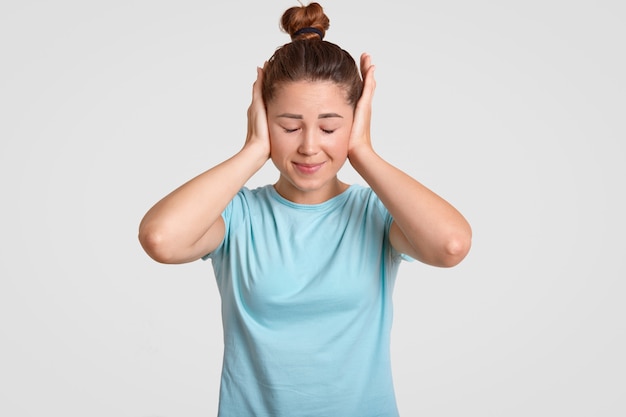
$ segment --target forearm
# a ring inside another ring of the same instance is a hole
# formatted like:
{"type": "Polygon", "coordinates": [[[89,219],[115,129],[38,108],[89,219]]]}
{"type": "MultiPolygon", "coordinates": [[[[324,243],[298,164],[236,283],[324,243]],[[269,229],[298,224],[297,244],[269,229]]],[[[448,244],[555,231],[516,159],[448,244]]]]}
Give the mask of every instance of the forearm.
{"type": "Polygon", "coordinates": [[[451,266],[460,262],[468,251],[471,243],[471,229],[467,221],[453,206],[413,178],[387,162],[375,153],[372,148],[366,146],[351,151],[350,161],[353,166],[379,197],[392,216],[407,242],[396,240],[408,255],[432,265],[451,266]]]}
{"type": "Polygon", "coordinates": [[[164,259],[175,257],[184,257],[184,253],[206,235],[209,230],[220,217],[224,209],[249,178],[266,162],[267,156],[254,145],[247,145],[239,152],[229,159],[190,180],[169,194],[153,206],[145,215],[140,225],[139,232],[140,241],[146,250],[167,255],[156,255],[164,259]]]}

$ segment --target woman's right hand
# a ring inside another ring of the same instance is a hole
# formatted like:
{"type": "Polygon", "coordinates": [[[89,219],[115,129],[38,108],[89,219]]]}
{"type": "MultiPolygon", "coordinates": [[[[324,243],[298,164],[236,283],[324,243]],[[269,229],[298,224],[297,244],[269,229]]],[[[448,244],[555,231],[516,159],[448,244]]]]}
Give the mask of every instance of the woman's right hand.
{"type": "Polygon", "coordinates": [[[262,88],[265,64],[263,68],[257,67],[257,78],[253,85],[252,96],[252,101],[248,109],[247,114],[248,124],[246,141],[244,147],[252,145],[258,147],[259,151],[264,153],[266,160],[270,158],[270,144],[266,110],[262,95],[262,88]]]}

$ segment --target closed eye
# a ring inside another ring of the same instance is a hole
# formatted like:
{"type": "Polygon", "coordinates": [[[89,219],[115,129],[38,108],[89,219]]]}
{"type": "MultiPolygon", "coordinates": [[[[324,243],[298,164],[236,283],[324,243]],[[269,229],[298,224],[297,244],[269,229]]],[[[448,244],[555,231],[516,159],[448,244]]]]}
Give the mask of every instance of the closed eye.
{"type": "Polygon", "coordinates": [[[332,134],[335,130],[335,129],[330,130],[328,129],[321,129],[324,133],[328,134],[332,134]]]}

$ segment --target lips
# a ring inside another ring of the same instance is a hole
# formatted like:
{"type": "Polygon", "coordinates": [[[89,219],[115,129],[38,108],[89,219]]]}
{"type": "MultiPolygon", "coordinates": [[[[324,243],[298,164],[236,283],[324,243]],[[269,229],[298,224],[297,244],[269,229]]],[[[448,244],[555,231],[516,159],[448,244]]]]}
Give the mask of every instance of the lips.
{"type": "Polygon", "coordinates": [[[293,164],[297,171],[303,174],[304,174],[308,175],[313,174],[320,170],[321,168],[324,164],[324,162],[320,163],[299,163],[293,162],[293,164]]]}

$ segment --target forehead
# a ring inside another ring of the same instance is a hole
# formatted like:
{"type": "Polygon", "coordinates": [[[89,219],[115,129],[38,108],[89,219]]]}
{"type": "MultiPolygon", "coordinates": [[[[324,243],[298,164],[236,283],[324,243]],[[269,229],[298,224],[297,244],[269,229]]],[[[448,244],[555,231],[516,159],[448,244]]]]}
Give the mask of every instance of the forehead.
{"type": "Polygon", "coordinates": [[[267,103],[268,111],[272,109],[276,111],[287,110],[295,111],[294,107],[298,108],[302,111],[308,110],[313,111],[337,111],[340,109],[352,108],[347,99],[346,89],[331,81],[295,81],[283,83],[276,89],[274,97],[269,104],[267,103]]]}

